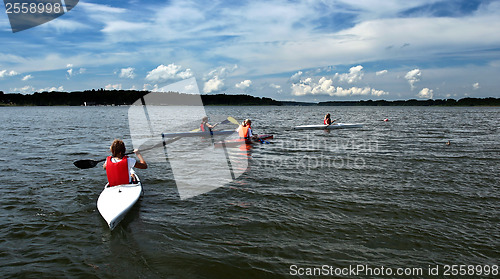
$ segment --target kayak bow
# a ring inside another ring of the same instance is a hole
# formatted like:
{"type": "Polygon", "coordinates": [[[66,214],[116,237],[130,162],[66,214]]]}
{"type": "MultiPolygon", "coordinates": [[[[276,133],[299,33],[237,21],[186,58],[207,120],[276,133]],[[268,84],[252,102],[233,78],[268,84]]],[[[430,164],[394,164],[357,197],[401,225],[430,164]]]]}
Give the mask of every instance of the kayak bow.
{"type": "Polygon", "coordinates": [[[138,200],[142,192],[142,185],[139,178],[132,168],[131,172],[137,179],[137,184],[127,184],[110,187],[106,184],[97,201],[97,206],[98,210],[107,223],[110,229],[113,230],[119,223],[138,200]]]}

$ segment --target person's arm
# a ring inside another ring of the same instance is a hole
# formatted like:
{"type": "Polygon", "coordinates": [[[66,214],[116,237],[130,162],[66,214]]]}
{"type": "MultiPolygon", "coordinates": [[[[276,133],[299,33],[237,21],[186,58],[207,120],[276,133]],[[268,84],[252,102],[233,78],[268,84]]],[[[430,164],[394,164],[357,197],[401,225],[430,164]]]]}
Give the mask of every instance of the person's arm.
{"type": "Polygon", "coordinates": [[[103,167],[104,170],[106,170],[106,162],[104,162],[103,167]]]}
{"type": "Polygon", "coordinates": [[[256,139],[258,138],[258,135],[257,134],[253,134],[253,132],[251,128],[250,128],[248,132],[248,134],[249,138],[256,139]]]}
{"type": "Polygon", "coordinates": [[[136,162],[134,166],[135,167],[141,169],[147,169],[147,164],[143,158],[141,154],[140,154],[138,149],[136,149],[132,152],[134,152],[136,156],[139,160],[139,162],[136,162]]]}

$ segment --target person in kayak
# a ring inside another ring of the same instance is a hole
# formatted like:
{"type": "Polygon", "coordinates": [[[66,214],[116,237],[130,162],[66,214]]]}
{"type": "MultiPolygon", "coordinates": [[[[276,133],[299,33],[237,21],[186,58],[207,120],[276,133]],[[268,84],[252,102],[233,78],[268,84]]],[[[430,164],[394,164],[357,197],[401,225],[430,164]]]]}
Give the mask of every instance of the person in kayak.
{"type": "Polygon", "coordinates": [[[329,125],[334,124],[332,123],[336,121],[336,119],[332,121],[330,117],[330,115],[331,114],[327,113],[324,118],[324,125],[329,125]]]}
{"type": "Polygon", "coordinates": [[[212,132],[212,129],[218,124],[214,125],[210,125],[208,122],[208,120],[209,120],[207,116],[206,116],[202,118],[202,121],[200,125],[200,130],[203,132],[212,132]]]}
{"type": "Polygon", "coordinates": [[[251,123],[252,123],[250,119],[245,119],[247,120],[243,121],[236,131],[239,133],[239,137],[243,139],[256,139],[257,137],[257,135],[252,133],[251,123]]]}
{"type": "Polygon", "coordinates": [[[135,167],[141,169],[147,169],[147,164],[137,149],[133,151],[139,160],[138,163],[136,159],[127,157],[125,154],[126,150],[123,140],[115,139],[110,147],[112,155],[107,157],[106,161],[103,166],[106,171],[108,182],[110,187],[125,184],[129,184],[133,182],[130,172],[130,168],[135,167]]]}

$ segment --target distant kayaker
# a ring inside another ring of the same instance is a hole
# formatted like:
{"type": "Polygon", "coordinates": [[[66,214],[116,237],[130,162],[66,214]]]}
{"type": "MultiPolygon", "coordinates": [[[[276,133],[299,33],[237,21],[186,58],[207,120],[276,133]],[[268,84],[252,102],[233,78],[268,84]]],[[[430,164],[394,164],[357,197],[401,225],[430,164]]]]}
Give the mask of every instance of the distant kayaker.
{"type": "Polygon", "coordinates": [[[254,135],[252,131],[251,124],[252,123],[250,119],[246,119],[246,120],[242,122],[240,126],[238,127],[237,131],[239,134],[240,138],[249,139],[253,139],[257,138],[257,135],[254,135]]]}
{"type": "Polygon", "coordinates": [[[132,178],[129,170],[133,167],[141,169],[145,169],[148,167],[147,164],[137,149],[133,151],[139,160],[138,163],[136,159],[125,156],[126,149],[123,140],[115,139],[110,147],[112,155],[107,157],[106,161],[103,166],[106,171],[107,176],[108,180],[110,186],[114,186],[119,185],[132,183],[132,178]]]}
{"type": "Polygon", "coordinates": [[[330,115],[331,114],[327,113],[324,118],[324,125],[329,125],[333,124],[333,122],[337,121],[335,120],[332,121],[330,117],[330,115]]]}
{"type": "Polygon", "coordinates": [[[206,116],[202,118],[202,121],[200,125],[200,130],[203,132],[211,132],[212,130],[217,124],[213,125],[210,125],[208,122],[209,118],[206,116]]]}

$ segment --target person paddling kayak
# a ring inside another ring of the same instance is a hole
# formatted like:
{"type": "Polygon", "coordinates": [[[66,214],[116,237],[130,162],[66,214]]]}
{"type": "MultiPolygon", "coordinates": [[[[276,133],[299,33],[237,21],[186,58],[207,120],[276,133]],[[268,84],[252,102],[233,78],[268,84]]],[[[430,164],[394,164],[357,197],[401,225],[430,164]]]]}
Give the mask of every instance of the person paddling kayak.
{"type": "Polygon", "coordinates": [[[330,117],[330,115],[331,114],[327,113],[324,118],[324,125],[331,125],[333,123],[330,117]]]}
{"type": "Polygon", "coordinates": [[[107,157],[106,161],[103,166],[106,171],[108,182],[110,187],[125,184],[130,184],[132,181],[132,179],[130,171],[133,166],[140,169],[147,169],[147,164],[137,149],[133,151],[139,160],[138,163],[136,159],[127,157],[125,154],[126,149],[123,140],[115,139],[110,147],[112,155],[107,157]]]}
{"type": "Polygon", "coordinates": [[[252,123],[250,119],[245,119],[247,120],[243,121],[236,131],[239,133],[239,137],[243,139],[256,139],[258,135],[254,135],[252,131],[251,124],[252,123]]]}
{"type": "Polygon", "coordinates": [[[200,130],[203,132],[211,132],[212,130],[217,124],[215,125],[210,125],[208,122],[209,118],[206,116],[202,118],[202,121],[200,125],[200,130]]]}
{"type": "Polygon", "coordinates": [[[334,123],[337,119],[335,119],[332,121],[330,117],[330,115],[331,114],[327,113],[324,118],[324,125],[328,125],[328,126],[334,123]]]}

